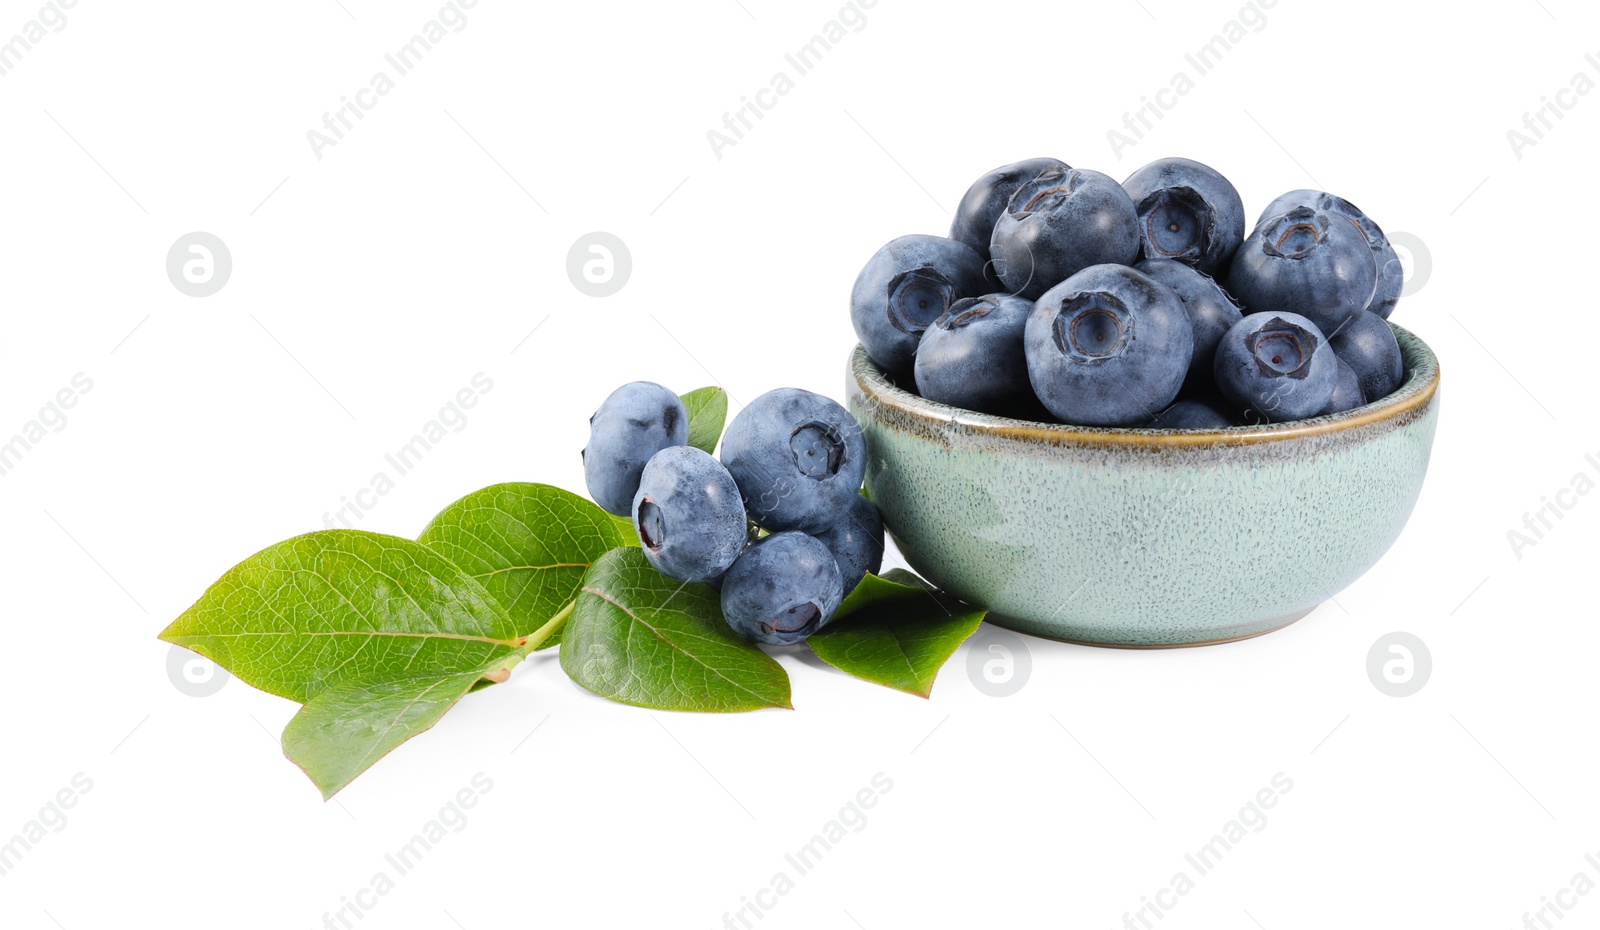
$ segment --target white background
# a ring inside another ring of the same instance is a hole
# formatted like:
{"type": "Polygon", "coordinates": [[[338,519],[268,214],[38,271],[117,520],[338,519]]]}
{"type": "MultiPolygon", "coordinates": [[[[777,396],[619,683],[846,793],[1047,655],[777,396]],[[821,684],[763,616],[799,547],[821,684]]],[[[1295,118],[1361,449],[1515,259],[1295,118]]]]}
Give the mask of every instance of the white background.
{"type": "MultiPolygon", "coordinates": [[[[1519,159],[1505,134],[1583,71],[1600,16],[1578,0],[1522,0],[1441,17],[1422,4],[1281,2],[1119,159],[1106,138],[1242,8],[1237,1],[880,3],[738,143],[715,157],[705,135],[841,9],[837,0],[526,4],[485,0],[336,145],[315,156],[306,137],[439,10],[437,0],[301,0],[253,7],[175,0],[158,7],[83,0],[0,80],[4,197],[0,235],[0,435],[9,436],[82,371],[94,386],[0,483],[2,842],[82,772],[94,786],[0,882],[0,924],[19,930],[129,926],[313,928],[368,886],[395,851],[480,771],[494,782],[465,822],[363,915],[362,928],[719,927],[878,772],[893,782],[866,820],[763,916],[761,928],[1119,926],[1279,772],[1294,782],[1265,821],[1165,913],[1162,928],[1512,927],[1600,864],[1600,804],[1594,792],[1596,495],[1585,496],[1520,559],[1506,535],[1600,458],[1594,388],[1593,177],[1600,95],[1563,96],[1573,109],[1519,159]],[[1241,188],[1250,218],[1282,190],[1323,186],[1426,244],[1432,271],[1395,314],[1442,357],[1444,409],[1427,484],[1404,536],[1369,574],[1299,624],[1249,643],[1138,653],[1028,640],[1032,673],[1013,697],[988,697],[969,678],[964,648],[924,702],[786,655],[797,710],[718,717],[657,713],[611,704],[579,689],[544,655],[389,757],[329,805],[280,753],[276,738],[295,707],[233,681],[201,700],[175,686],[157,633],[230,565],[271,542],[316,528],[479,371],[494,389],[358,526],[410,536],[455,497],[492,482],[533,479],[579,490],[586,416],[617,383],[645,377],[684,390],[716,381],[739,402],[786,384],[842,396],[851,280],[875,247],[902,232],[942,232],[966,184],[995,165],[1045,153],[1122,178],[1147,160],[1180,153],[1215,165],[1241,188]],[[592,229],[621,236],[633,254],[632,280],[611,298],[583,296],[566,277],[567,248],[592,229]],[[234,256],[232,279],[208,299],[181,295],[164,273],[168,247],[195,229],[221,236],[234,256]],[[1385,697],[1366,676],[1368,648],[1396,629],[1419,635],[1433,653],[1433,677],[1413,698],[1385,697]]],[[[38,13],[39,0],[3,0],[0,40],[38,13]]],[[[1580,926],[1600,921],[1600,894],[1562,895],[1580,926]]]]}

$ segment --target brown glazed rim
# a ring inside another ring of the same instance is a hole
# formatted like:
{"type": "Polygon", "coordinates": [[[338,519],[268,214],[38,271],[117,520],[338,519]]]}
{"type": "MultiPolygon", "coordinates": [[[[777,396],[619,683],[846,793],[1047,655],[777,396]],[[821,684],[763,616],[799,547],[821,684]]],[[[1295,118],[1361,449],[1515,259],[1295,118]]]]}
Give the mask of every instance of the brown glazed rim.
{"type": "Polygon", "coordinates": [[[852,353],[849,373],[864,394],[883,406],[935,426],[959,425],[973,431],[1011,439],[1055,445],[1075,444],[1161,448],[1208,445],[1250,444],[1317,436],[1399,419],[1430,404],[1440,384],[1440,366],[1432,350],[1419,338],[1402,327],[1389,323],[1400,345],[1407,376],[1399,389],[1378,401],[1337,414],[1289,422],[1206,430],[1162,430],[1143,428],[1113,428],[1041,423],[979,413],[930,401],[893,384],[859,344],[852,353]]]}

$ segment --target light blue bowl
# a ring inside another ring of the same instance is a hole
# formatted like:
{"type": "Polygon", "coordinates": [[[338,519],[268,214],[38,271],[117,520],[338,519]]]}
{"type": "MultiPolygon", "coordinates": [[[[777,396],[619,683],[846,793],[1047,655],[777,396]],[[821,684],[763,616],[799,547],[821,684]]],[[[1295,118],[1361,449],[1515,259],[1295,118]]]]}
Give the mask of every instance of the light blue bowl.
{"type": "Polygon", "coordinates": [[[1345,413],[1296,422],[1214,430],[1109,429],[1035,423],[981,414],[932,402],[900,388],[857,347],[847,367],[848,405],[864,430],[868,448],[867,488],[906,560],[920,573],[968,602],[988,607],[994,623],[1036,635],[1098,645],[1157,647],[1226,642],[1266,633],[1295,621],[1369,570],[1394,542],[1413,510],[1427,469],[1438,416],[1440,367],[1430,348],[1408,331],[1395,326],[1407,376],[1397,393],[1345,413]]]}

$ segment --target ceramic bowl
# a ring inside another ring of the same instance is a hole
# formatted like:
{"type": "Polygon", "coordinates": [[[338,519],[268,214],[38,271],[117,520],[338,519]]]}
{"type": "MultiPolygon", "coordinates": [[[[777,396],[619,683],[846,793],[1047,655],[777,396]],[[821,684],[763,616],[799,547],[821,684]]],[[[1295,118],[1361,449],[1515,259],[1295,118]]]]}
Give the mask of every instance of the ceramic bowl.
{"type": "Polygon", "coordinates": [[[869,454],[866,487],[907,562],[919,573],[971,603],[990,608],[990,621],[1027,633],[1082,643],[1136,647],[1194,645],[1238,640],[1280,628],[1305,615],[1368,570],[1395,541],[1412,511],[1424,480],[1438,417],[1440,372],[1436,357],[1420,339],[1395,325],[1407,373],[1400,389],[1384,399],[1340,414],[1287,423],[1213,430],[1156,430],[1053,425],[992,416],[934,403],[899,387],[857,347],[847,365],[847,403],[864,430],[869,454]]]}

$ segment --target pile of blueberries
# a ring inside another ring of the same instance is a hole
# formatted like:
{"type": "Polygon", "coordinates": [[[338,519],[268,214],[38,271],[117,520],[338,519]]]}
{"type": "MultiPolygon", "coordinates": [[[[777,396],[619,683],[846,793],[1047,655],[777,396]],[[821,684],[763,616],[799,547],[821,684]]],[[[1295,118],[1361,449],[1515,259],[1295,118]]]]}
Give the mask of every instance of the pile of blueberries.
{"type": "Polygon", "coordinates": [[[587,487],[596,504],[618,516],[631,516],[647,560],[663,575],[685,582],[707,582],[720,591],[721,608],[730,627],[748,639],[776,645],[798,644],[820,628],[867,573],[878,573],[884,553],[883,525],[876,507],[860,493],[866,466],[865,442],[858,424],[841,405],[819,394],[787,387],[763,394],[736,415],[723,435],[720,459],[688,444],[688,413],[678,395],[656,383],[641,381],[623,385],[609,396],[590,419],[590,440],[582,455],[587,487]]]}
{"type": "Polygon", "coordinates": [[[1298,189],[1273,200],[1246,237],[1242,199],[1224,175],[1196,161],[1169,157],[1141,167],[1120,184],[1103,174],[1042,157],[997,168],[973,183],[959,205],[949,236],[907,235],[887,243],[862,269],[851,293],[854,331],[873,362],[930,400],[985,413],[1090,426],[1209,429],[1307,418],[1350,410],[1394,392],[1404,379],[1400,348],[1387,322],[1404,284],[1402,264],[1379,226],[1352,204],[1328,193],[1298,189]]]}

